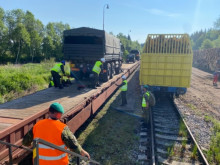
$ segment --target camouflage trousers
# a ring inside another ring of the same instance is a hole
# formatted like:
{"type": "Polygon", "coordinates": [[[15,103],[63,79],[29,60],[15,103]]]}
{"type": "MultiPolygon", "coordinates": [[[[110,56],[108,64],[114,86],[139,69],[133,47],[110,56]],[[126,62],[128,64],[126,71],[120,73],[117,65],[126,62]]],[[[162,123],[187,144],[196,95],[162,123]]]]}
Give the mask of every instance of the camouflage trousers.
{"type": "Polygon", "coordinates": [[[147,124],[149,124],[149,118],[150,112],[149,114],[150,108],[148,107],[142,107],[142,117],[144,118],[144,122],[147,124]]]}

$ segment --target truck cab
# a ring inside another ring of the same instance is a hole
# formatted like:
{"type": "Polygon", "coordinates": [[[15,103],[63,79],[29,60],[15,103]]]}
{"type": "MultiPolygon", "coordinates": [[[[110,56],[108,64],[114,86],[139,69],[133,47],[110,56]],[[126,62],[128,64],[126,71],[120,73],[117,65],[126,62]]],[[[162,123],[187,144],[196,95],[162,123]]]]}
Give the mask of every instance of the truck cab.
{"type": "Polygon", "coordinates": [[[130,54],[134,54],[135,56],[135,60],[139,61],[140,59],[140,52],[137,50],[132,50],[131,49],[130,54]]]}

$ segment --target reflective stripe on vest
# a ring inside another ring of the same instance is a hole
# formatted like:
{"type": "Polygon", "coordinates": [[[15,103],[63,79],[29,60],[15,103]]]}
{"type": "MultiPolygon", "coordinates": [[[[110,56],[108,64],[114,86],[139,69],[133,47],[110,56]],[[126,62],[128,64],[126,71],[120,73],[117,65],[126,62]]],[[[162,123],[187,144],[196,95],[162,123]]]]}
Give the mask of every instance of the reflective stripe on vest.
{"type": "MultiPolygon", "coordinates": [[[[55,150],[55,149],[49,146],[43,144],[39,144],[39,148],[46,149],[50,149],[55,150]]],[[[60,145],[62,146],[58,146],[58,147],[65,148],[65,145],[60,145]]]]}
{"type": "Polygon", "coordinates": [[[122,91],[127,91],[127,80],[122,81],[126,84],[124,85],[119,89],[122,91]]]}
{"type": "Polygon", "coordinates": [[[39,155],[39,159],[52,161],[52,160],[56,161],[54,160],[59,160],[67,156],[67,154],[65,153],[63,154],[62,154],[58,156],[55,156],[51,157],[53,156],[47,157],[49,156],[43,156],[39,155]]]}
{"type": "MultiPolygon", "coordinates": [[[[61,138],[64,127],[66,127],[66,125],[61,122],[57,120],[47,119],[43,119],[45,120],[41,120],[34,125],[33,129],[33,133],[34,139],[37,138],[39,138],[49,142],[55,145],[66,149],[65,145],[61,138]]],[[[67,165],[69,161],[68,160],[68,155],[64,152],[42,144],[39,144],[39,164],[41,165],[45,165],[49,164],[54,165],[67,165]]]]}
{"type": "Polygon", "coordinates": [[[148,96],[148,100],[150,97],[150,93],[148,91],[143,95],[142,102],[142,106],[143,108],[147,107],[147,103],[144,95],[146,94],[148,96]]]}
{"type": "Polygon", "coordinates": [[[64,65],[61,63],[57,63],[59,64],[55,64],[55,65],[51,70],[51,71],[55,71],[59,73],[61,70],[61,65],[64,65]]]}
{"type": "Polygon", "coordinates": [[[102,63],[101,61],[96,61],[96,62],[92,70],[93,71],[98,74],[101,72],[101,68],[99,67],[103,64],[102,63]]]}

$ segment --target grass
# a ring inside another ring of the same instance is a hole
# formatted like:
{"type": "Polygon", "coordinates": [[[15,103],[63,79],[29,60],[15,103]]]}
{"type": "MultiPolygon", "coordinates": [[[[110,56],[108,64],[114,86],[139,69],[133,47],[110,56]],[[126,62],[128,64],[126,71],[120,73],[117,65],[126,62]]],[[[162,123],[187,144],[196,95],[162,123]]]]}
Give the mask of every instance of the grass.
{"type": "Polygon", "coordinates": [[[47,88],[51,74],[50,76],[50,70],[53,66],[54,64],[54,60],[49,60],[51,61],[46,61],[39,64],[27,63],[29,64],[19,65],[14,65],[10,64],[2,66],[0,66],[0,103],[3,103],[14,99],[25,95],[34,91],[37,91],[42,89],[47,88]]]}
{"type": "MultiPolygon", "coordinates": [[[[181,120],[179,124],[179,136],[187,138],[188,132],[187,134],[187,129],[183,121],[181,120]]],[[[188,140],[183,140],[181,143],[183,151],[186,147],[187,141],[188,140]]]]}
{"type": "Polygon", "coordinates": [[[196,159],[198,156],[198,154],[197,150],[198,150],[196,145],[194,145],[193,148],[191,156],[192,159],[196,159]]]}
{"type": "Polygon", "coordinates": [[[205,121],[208,122],[212,122],[213,118],[211,116],[205,115],[204,118],[205,121]]]}
{"type": "Polygon", "coordinates": [[[213,129],[213,134],[211,138],[210,148],[209,149],[206,153],[206,155],[210,164],[216,165],[220,164],[220,122],[217,120],[207,115],[204,118],[205,121],[208,122],[212,122],[214,126],[213,129]]]}
{"type": "MultiPolygon", "coordinates": [[[[52,59],[39,63],[41,64],[36,64],[30,63],[22,65],[11,65],[13,64],[4,65],[0,66],[0,104],[6,102],[10,101],[14,99],[18,98],[31,93],[47,88],[51,78],[51,75],[50,71],[52,67],[53,67],[55,63],[54,59],[52,59]]],[[[66,73],[66,75],[70,75],[69,70],[70,72],[70,68],[68,64],[69,63],[67,63],[64,68],[66,73]]]]}
{"type": "MultiPolygon", "coordinates": [[[[92,121],[83,132],[80,133],[78,140],[83,146],[90,154],[92,158],[104,165],[127,164],[137,164],[136,160],[134,157],[135,153],[138,149],[138,136],[133,132],[137,131],[138,123],[137,119],[128,115],[116,111],[109,108],[111,101],[107,104],[106,104],[102,110],[98,113],[92,121]]],[[[111,100],[115,98],[113,97],[111,100]]]]}
{"type": "Polygon", "coordinates": [[[195,111],[196,110],[197,110],[196,106],[192,104],[187,104],[187,106],[191,109],[195,111]]]}
{"type": "Polygon", "coordinates": [[[174,156],[174,145],[172,145],[168,147],[167,149],[168,153],[167,151],[168,154],[168,157],[172,158],[170,157],[174,156]]]}

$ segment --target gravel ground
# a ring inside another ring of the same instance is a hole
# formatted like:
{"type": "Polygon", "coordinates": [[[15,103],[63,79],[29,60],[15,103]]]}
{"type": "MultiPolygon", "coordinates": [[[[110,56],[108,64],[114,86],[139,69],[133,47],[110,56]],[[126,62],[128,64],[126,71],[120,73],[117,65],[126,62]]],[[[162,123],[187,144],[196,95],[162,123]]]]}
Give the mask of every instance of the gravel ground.
{"type": "Polygon", "coordinates": [[[193,135],[202,149],[203,150],[208,150],[212,132],[211,133],[211,128],[213,127],[212,123],[204,121],[204,117],[203,117],[197,114],[188,107],[184,105],[180,99],[176,99],[175,102],[177,105],[181,113],[184,117],[185,120],[193,135]]]}
{"type": "Polygon", "coordinates": [[[186,94],[175,99],[175,102],[179,108],[180,111],[184,117],[186,122],[197,141],[200,146],[203,150],[207,150],[209,149],[212,133],[213,124],[209,121],[205,121],[205,117],[212,118],[218,120],[220,120],[220,94],[219,90],[220,88],[213,87],[212,82],[212,75],[206,72],[200,70],[196,68],[193,68],[192,71],[191,81],[191,85],[188,89],[186,94]]]}

